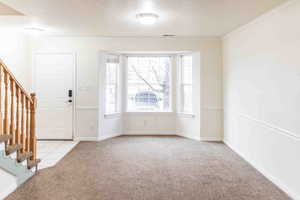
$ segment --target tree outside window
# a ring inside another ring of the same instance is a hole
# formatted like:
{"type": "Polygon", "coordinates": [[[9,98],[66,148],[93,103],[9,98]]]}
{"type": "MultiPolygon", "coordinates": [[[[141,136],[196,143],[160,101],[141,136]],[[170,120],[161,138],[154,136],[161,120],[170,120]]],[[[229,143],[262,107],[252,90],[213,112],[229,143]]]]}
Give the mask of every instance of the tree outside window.
{"type": "Polygon", "coordinates": [[[128,57],[128,63],[127,92],[127,111],[170,111],[170,72],[171,62],[170,57],[165,56],[159,57],[142,57],[128,57]]]}

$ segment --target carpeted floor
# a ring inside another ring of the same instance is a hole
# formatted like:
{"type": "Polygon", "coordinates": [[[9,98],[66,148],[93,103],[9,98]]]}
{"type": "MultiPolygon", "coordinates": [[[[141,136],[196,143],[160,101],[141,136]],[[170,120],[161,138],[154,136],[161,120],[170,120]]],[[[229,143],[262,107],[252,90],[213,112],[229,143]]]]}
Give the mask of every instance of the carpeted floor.
{"type": "Polygon", "coordinates": [[[122,136],[100,142],[82,142],[61,161],[55,167],[42,170],[34,177],[7,198],[9,200],[224,200],[278,200],[289,199],[285,194],[242,159],[222,143],[208,143],[200,142],[173,136],[122,136]]]}

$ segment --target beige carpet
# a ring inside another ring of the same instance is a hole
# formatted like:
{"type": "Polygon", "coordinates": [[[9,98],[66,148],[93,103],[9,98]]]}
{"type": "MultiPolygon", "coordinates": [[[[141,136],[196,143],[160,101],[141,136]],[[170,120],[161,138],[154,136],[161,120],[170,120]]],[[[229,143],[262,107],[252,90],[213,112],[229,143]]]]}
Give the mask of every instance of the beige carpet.
{"type": "Polygon", "coordinates": [[[222,143],[204,143],[178,137],[167,136],[163,137],[149,136],[123,136],[99,142],[82,142],[53,168],[41,170],[37,175],[22,186],[6,199],[11,200],[135,200],[244,200],[248,199],[255,200],[278,200],[289,199],[286,195],[222,143]]]}

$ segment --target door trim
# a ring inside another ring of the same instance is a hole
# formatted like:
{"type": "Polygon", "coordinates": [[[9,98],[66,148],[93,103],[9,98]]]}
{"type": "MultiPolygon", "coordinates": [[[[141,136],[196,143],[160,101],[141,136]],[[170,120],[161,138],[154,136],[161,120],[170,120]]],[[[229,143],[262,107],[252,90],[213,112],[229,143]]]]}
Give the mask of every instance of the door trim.
{"type": "MultiPolygon", "coordinates": [[[[31,91],[37,92],[36,91],[36,56],[39,55],[72,55],[74,64],[72,73],[73,77],[73,84],[72,82],[73,90],[73,96],[72,115],[72,136],[71,140],[74,140],[75,136],[77,133],[76,125],[77,117],[76,119],[77,113],[76,107],[77,101],[77,91],[78,87],[77,70],[77,54],[74,52],[34,52],[32,55],[32,86],[31,91]]],[[[37,99],[38,101],[38,96],[37,99]]]]}

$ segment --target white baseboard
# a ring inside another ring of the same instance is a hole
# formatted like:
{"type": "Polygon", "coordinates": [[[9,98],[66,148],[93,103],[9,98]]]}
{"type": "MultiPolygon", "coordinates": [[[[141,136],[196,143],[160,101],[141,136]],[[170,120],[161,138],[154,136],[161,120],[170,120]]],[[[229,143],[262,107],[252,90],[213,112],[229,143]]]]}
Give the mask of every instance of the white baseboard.
{"type": "Polygon", "coordinates": [[[121,134],[123,133],[113,133],[115,134],[107,135],[102,135],[98,137],[98,141],[100,141],[112,138],[119,136],[123,135],[121,134]]]}
{"type": "Polygon", "coordinates": [[[182,137],[194,140],[199,141],[200,141],[200,138],[194,136],[188,135],[182,133],[178,133],[175,135],[182,137]]]}
{"type": "Polygon", "coordinates": [[[209,142],[222,142],[223,140],[223,138],[219,137],[200,137],[200,141],[202,141],[206,142],[204,141],[209,142]]]}
{"type": "Polygon", "coordinates": [[[160,133],[147,132],[139,131],[135,131],[133,132],[125,132],[124,135],[134,135],[139,136],[137,135],[143,136],[147,136],[147,135],[151,136],[152,135],[156,136],[171,135],[169,136],[173,135],[177,135],[173,133],[175,132],[169,133],[170,132],[160,133]]]}
{"type": "Polygon", "coordinates": [[[223,141],[226,145],[240,156],[245,160],[253,167],[257,170],[273,183],[283,191],[289,196],[293,199],[296,200],[300,200],[300,196],[294,192],[292,191],[284,184],[277,178],[268,173],[266,169],[263,168],[258,166],[255,162],[249,159],[241,152],[235,149],[228,141],[224,140],[223,141]]]}
{"type": "Polygon", "coordinates": [[[98,138],[96,137],[76,137],[75,136],[74,141],[98,141],[98,138]]]}

